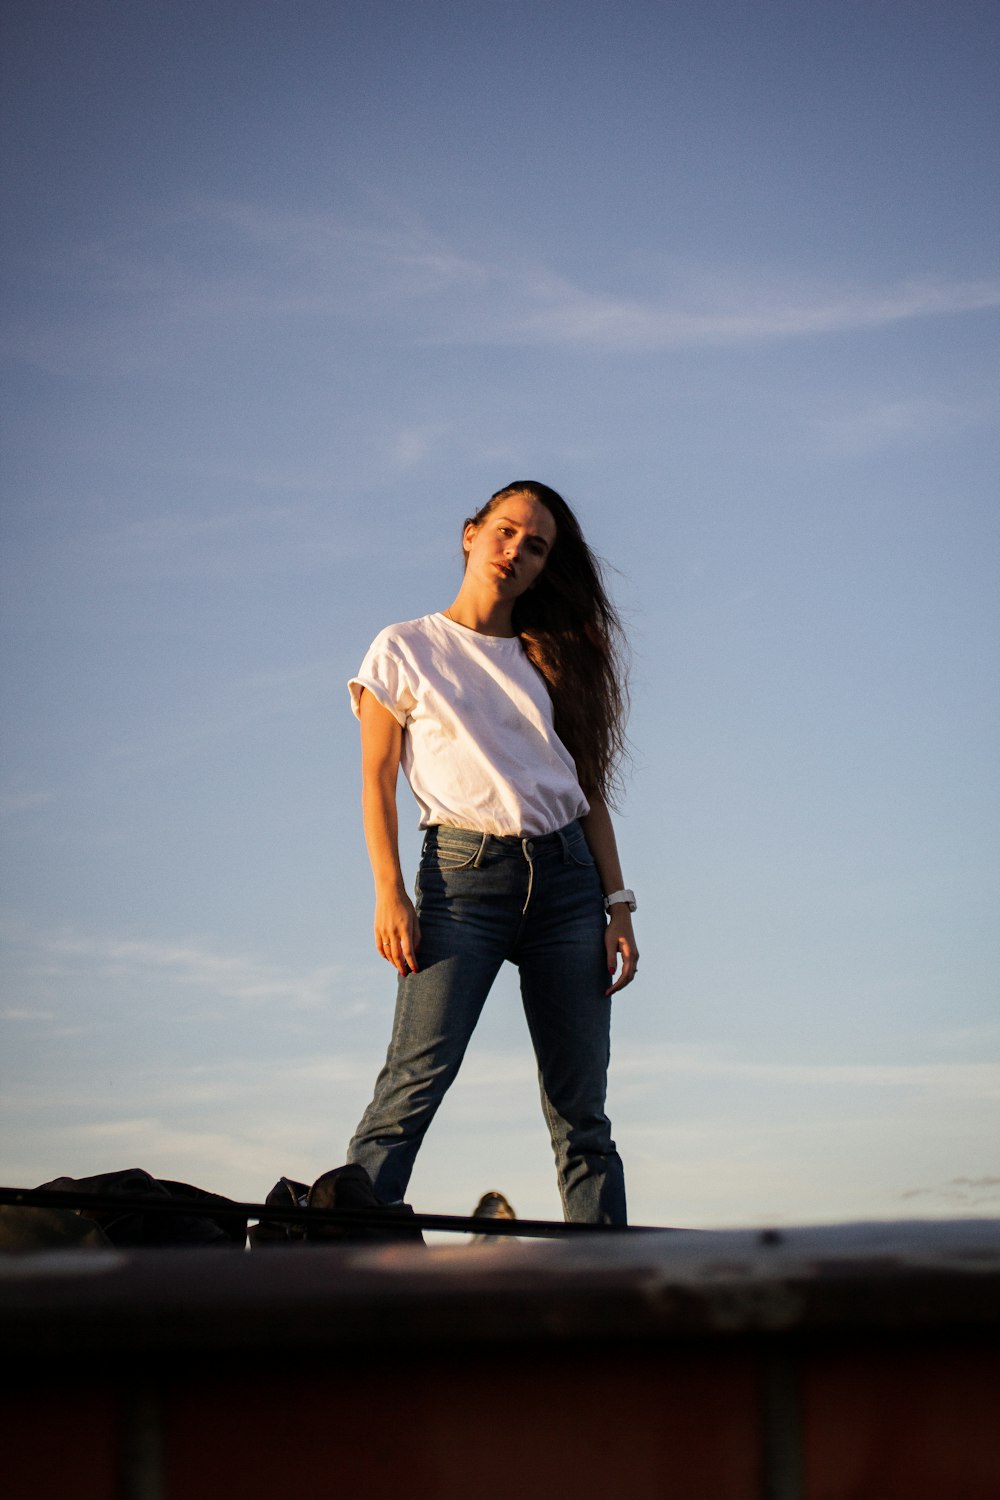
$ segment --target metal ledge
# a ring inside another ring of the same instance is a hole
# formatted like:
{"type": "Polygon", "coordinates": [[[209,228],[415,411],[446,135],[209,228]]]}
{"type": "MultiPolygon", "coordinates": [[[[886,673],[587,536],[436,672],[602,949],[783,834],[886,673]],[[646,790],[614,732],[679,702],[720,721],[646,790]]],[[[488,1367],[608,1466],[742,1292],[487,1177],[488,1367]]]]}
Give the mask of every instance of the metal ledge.
{"type": "Polygon", "coordinates": [[[24,1361],[69,1352],[99,1356],[129,1351],[318,1350],[353,1344],[444,1343],[699,1338],[847,1331],[908,1332],[963,1329],[985,1335],[1000,1328],[1000,1220],[846,1225],[799,1229],[666,1233],[547,1244],[514,1242],[427,1249],[418,1246],[292,1247],[249,1253],[233,1250],[58,1251],[0,1257],[0,1337],[7,1352],[24,1361]]]}

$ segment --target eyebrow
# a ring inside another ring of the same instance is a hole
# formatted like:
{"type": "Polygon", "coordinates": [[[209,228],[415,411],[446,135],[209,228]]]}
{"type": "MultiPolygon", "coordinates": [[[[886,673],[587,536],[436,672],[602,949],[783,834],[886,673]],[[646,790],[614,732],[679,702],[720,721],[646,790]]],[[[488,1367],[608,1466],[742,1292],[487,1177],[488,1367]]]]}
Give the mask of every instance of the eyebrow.
{"type": "MultiPolygon", "coordinates": [[[[552,545],[546,538],[539,533],[529,533],[530,539],[541,542],[548,550],[552,545]]],[[[520,527],[521,523],[514,519],[505,515],[501,515],[496,518],[501,521],[505,521],[510,525],[516,527],[520,527]]]]}

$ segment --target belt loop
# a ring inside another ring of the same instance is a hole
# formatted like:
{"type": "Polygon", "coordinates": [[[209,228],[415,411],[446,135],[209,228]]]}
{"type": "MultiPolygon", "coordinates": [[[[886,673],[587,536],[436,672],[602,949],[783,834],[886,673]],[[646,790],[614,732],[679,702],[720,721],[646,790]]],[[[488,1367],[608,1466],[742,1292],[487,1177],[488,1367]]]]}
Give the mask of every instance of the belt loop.
{"type": "Polygon", "coordinates": [[[570,859],[569,844],[564,832],[562,829],[555,831],[560,842],[562,853],[562,860],[564,864],[569,863],[570,859]]]}
{"type": "Polygon", "coordinates": [[[479,849],[473,861],[472,868],[479,868],[486,851],[489,841],[490,835],[484,832],[482,838],[479,849]]]}

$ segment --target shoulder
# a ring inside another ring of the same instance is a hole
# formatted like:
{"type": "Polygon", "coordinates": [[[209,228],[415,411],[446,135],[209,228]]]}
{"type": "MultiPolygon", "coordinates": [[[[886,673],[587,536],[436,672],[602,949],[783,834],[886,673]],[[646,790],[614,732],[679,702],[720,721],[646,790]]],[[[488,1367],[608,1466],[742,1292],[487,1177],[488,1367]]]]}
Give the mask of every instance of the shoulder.
{"type": "Polygon", "coordinates": [[[364,656],[364,663],[368,665],[380,662],[395,662],[401,664],[420,657],[433,635],[433,616],[425,616],[418,619],[393,623],[383,628],[373,639],[364,656]]]}
{"type": "Polygon", "coordinates": [[[438,639],[443,633],[438,623],[442,616],[433,614],[406,621],[394,623],[381,630],[372,642],[372,650],[380,649],[405,648],[429,639],[438,639]]]}

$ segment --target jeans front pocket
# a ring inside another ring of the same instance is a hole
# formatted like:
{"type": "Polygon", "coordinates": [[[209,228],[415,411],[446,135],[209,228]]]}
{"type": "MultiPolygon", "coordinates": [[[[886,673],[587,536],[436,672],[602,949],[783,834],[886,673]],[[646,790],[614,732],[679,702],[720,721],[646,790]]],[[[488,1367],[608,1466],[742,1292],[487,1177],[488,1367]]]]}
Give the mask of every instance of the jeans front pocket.
{"type": "Polygon", "coordinates": [[[576,865],[582,868],[593,868],[595,864],[594,858],[585,837],[582,836],[566,844],[567,853],[571,861],[576,865]]]}
{"type": "Polygon", "coordinates": [[[482,841],[479,835],[450,835],[445,831],[432,831],[425,837],[420,864],[420,870],[426,872],[437,870],[444,874],[454,873],[470,868],[475,862],[481,851],[482,841]]]}

